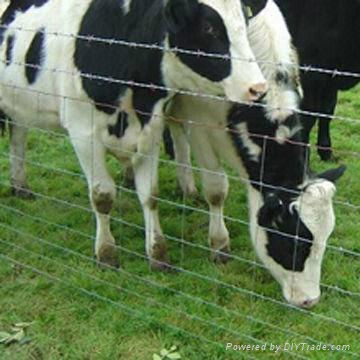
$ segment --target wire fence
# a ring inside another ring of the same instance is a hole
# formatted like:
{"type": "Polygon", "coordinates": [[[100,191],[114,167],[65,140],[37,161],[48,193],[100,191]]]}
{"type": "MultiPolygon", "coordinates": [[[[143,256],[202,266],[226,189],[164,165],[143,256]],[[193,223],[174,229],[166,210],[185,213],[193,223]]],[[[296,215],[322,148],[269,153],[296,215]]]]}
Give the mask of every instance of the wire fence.
{"type": "MultiPolygon", "coordinates": [[[[291,305],[282,299],[280,290],[252,249],[247,234],[250,223],[248,217],[244,190],[239,188],[239,182],[285,192],[297,197],[299,190],[264,183],[262,175],[259,182],[226,170],[231,190],[225,220],[231,232],[233,247],[232,254],[222,253],[231,260],[230,264],[216,266],[206,259],[214,252],[206,243],[206,227],[211,214],[203,200],[175,192],[175,169],[179,164],[162,154],[160,160],[160,193],[152,198],[159,203],[165,238],[169,244],[173,264],[167,265],[175,274],[160,276],[148,271],[148,258],[143,249],[145,229],[138,204],[136,190],[120,183],[124,173],[119,174],[115,162],[110,162],[111,172],[116,173],[118,198],[110,217],[113,223],[117,242],[116,246],[122,265],[119,269],[107,265],[119,278],[94,269],[97,262],[90,254],[95,240],[93,210],[88,202],[84,176],[76,162],[68,137],[65,133],[20,123],[30,131],[30,148],[24,161],[28,169],[31,188],[28,192],[35,200],[22,200],[9,197],[7,193],[11,185],[8,179],[8,142],[3,139],[0,151],[1,184],[0,219],[0,257],[7,263],[17,265],[46,279],[108,305],[141,321],[159,323],[163,329],[221,349],[230,341],[259,345],[282,339],[331,346],[331,340],[322,328],[330,328],[353,339],[360,335],[360,281],[360,241],[356,242],[360,205],[357,173],[348,174],[348,185],[338,185],[338,194],[334,202],[338,222],[334,240],[327,244],[321,286],[324,295],[320,309],[309,310],[291,305]],[[339,311],[331,311],[326,303],[339,305],[339,311]],[[343,236],[356,238],[343,240],[343,236]],[[82,281],[86,277],[86,287],[82,281]],[[116,291],[110,295],[109,289],[116,291]],[[341,221],[347,221],[343,227],[341,221]]],[[[123,46],[191,55],[234,60],[226,56],[182,49],[165,48],[157,44],[144,44],[114,39],[82,36],[60,32],[46,32],[51,37],[104,43],[109,46],[123,46]]],[[[40,116],[47,101],[62,99],[79,102],[79,106],[90,101],[83,98],[73,98],[34,87],[23,87],[11,81],[0,83],[1,88],[14,93],[13,106],[18,107],[18,94],[30,92],[35,100],[32,105],[40,116]]],[[[224,97],[91,74],[80,74],[83,78],[154,90],[162,90],[220,101],[228,101],[224,97]]],[[[359,172],[360,148],[355,144],[346,144],[347,139],[340,138],[332,151],[359,172]]],[[[330,115],[296,109],[287,109],[303,115],[335,119],[334,126],[351,126],[356,132],[360,119],[351,115],[330,115]]],[[[299,67],[300,71],[320,73],[336,77],[360,78],[360,74],[344,69],[328,69],[284,63],[280,65],[299,67]]],[[[11,66],[17,66],[21,72],[25,67],[32,67],[55,76],[78,77],[79,71],[33,65],[22,61],[13,61],[11,66]]],[[[218,125],[167,116],[164,120],[213,131],[235,131],[218,125]]],[[[360,357],[359,343],[352,342],[350,350],[338,350],[341,356],[360,357]]],[[[214,173],[195,164],[181,165],[196,174],[214,173]]],[[[285,139],[287,143],[308,149],[326,148],[285,139]]],[[[293,358],[309,358],[311,354],[290,350],[285,353],[293,358]]],[[[34,29],[5,25],[14,32],[37,33],[34,29]]],[[[268,136],[245,132],[250,136],[268,140],[277,140],[268,136]]],[[[244,105],[269,109],[269,105],[243,102],[244,105]]],[[[290,235],[273,229],[265,230],[280,235],[290,235]]],[[[151,115],[139,109],[133,109],[139,115],[151,115]]],[[[280,63],[261,62],[276,68],[280,63]]],[[[296,235],[296,241],[312,242],[296,235]]],[[[124,156],[130,157],[132,152],[121,150],[124,156]]],[[[96,119],[93,111],[90,119],[93,123],[96,119]]],[[[89,141],[79,134],[79,141],[89,141]]],[[[245,63],[250,59],[234,59],[245,63]]],[[[16,125],[17,119],[11,119],[11,124],[16,125]]],[[[257,357],[247,353],[248,359],[257,357]]],[[[2,59],[0,63],[5,65],[7,60],[2,59]]]]}

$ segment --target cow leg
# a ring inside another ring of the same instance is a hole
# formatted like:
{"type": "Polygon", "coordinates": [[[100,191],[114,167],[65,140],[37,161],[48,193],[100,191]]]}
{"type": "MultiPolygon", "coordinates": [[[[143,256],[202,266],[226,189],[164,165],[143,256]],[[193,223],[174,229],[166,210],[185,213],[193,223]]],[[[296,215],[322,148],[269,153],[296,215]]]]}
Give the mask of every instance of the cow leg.
{"type": "Polygon", "coordinates": [[[228,190],[229,186],[227,177],[210,143],[210,137],[206,134],[194,130],[191,135],[191,149],[193,150],[195,158],[199,166],[205,170],[201,172],[201,176],[204,195],[209,206],[210,217],[209,230],[209,244],[212,250],[212,259],[218,263],[226,263],[229,257],[225,255],[230,253],[230,242],[229,233],[226,227],[223,214],[224,204],[228,194],[228,190]]]}
{"type": "MultiPolygon", "coordinates": [[[[329,161],[332,157],[331,143],[330,128],[330,124],[331,118],[319,118],[319,126],[317,143],[318,147],[318,153],[322,161],[329,161]]],[[[333,116],[335,109],[337,101],[337,89],[331,92],[330,90],[326,91],[323,98],[323,102],[324,108],[319,111],[327,115],[333,116]]]]}
{"type": "Polygon", "coordinates": [[[311,131],[315,124],[317,119],[316,117],[308,115],[301,115],[302,129],[302,137],[301,141],[306,144],[309,144],[310,142],[310,135],[311,131]]]}
{"type": "Polygon", "coordinates": [[[169,125],[174,146],[174,150],[176,163],[177,179],[180,187],[184,195],[186,196],[188,195],[194,197],[197,195],[197,190],[195,184],[193,173],[191,166],[191,157],[190,146],[187,138],[185,132],[185,130],[182,125],[172,122],[169,125]]]}
{"type": "Polygon", "coordinates": [[[106,149],[104,144],[101,140],[101,135],[105,129],[96,126],[106,126],[106,122],[107,118],[101,118],[107,116],[96,112],[98,118],[92,118],[96,113],[90,110],[90,117],[83,116],[89,112],[88,106],[81,107],[80,103],[71,106],[70,101],[67,106],[68,128],[69,136],[74,148],[87,181],[89,192],[89,196],[96,218],[96,229],[95,252],[96,257],[99,263],[114,267],[118,267],[119,265],[114,237],[112,236],[110,228],[110,214],[116,195],[116,189],[115,184],[107,169],[106,162],[106,149]]]}
{"type": "Polygon", "coordinates": [[[142,206],[145,224],[146,248],[146,252],[149,259],[151,268],[155,270],[169,270],[166,242],[160,225],[156,198],[158,193],[158,162],[160,145],[162,138],[163,127],[162,110],[163,104],[160,100],[153,111],[153,116],[145,126],[140,135],[138,143],[137,153],[133,156],[132,161],[135,179],[135,184],[139,200],[142,206]]]}
{"type": "Polygon", "coordinates": [[[116,189],[115,184],[106,167],[106,150],[103,144],[95,138],[95,134],[93,138],[80,138],[70,135],[71,139],[87,181],[89,190],[89,196],[96,218],[96,230],[95,253],[97,259],[99,263],[115,267],[119,266],[114,237],[112,236],[110,228],[110,214],[116,195],[116,189]]]}
{"type": "Polygon", "coordinates": [[[26,141],[28,130],[27,128],[18,125],[12,122],[10,125],[10,178],[12,194],[19,197],[26,198],[32,198],[33,196],[30,191],[27,184],[25,168],[25,159],[26,141]]]}
{"type": "Polygon", "coordinates": [[[223,215],[224,203],[228,193],[228,180],[226,175],[221,168],[218,168],[215,174],[203,172],[202,177],[203,190],[205,195],[206,200],[209,206],[210,215],[209,234],[209,243],[212,250],[212,259],[218,263],[226,263],[229,257],[225,255],[230,252],[230,240],[228,231],[225,224],[223,215]]]}

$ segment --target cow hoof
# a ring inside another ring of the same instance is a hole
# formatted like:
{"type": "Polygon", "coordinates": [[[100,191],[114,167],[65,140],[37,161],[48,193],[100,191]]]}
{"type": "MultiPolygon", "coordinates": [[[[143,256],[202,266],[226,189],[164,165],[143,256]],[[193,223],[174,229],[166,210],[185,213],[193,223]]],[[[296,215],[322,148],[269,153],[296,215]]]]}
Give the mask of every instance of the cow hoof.
{"type": "Polygon", "coordinates": [[[219,250],[213,251],[212,256],[212,261],[216,264],[226,264],[230,259],[231,258],[230,253],[230,248],[227,246],[225,246],[225,247],[219,250]]]}
{"type": "Polygon", "coordinates": [[[98,266],[103,269],[118,269],[120,266],[116,249],[117,248],[113,245],[107,245],[102,247],[99,251],[97,256],[96,257],[98,266]]]}
{"type": "Polygon", "coordinates": [[[157,271],[169,273],[174,272],[174,270],[172,266],[170,264],[168,260],[162,260],[150,259],[150,267],[152,271],[157,271]]]}
{"type": "Polygon", "coordinates": [[[326,162],[330,162],[330,161],[334,160],[332,155],[332,151],[330,150],[318,149],[318,153],[320,157],[321,160],[326,162]]]}
{"type": "Polygon", "coordinates": [[[27,199],[32,200],[30,199],[35,199],[35,195],[33,194],[29,188],[25,187],[18,187],[12,186],[11,189],[11,193],[12,195],[23,199],[27,199]]]}

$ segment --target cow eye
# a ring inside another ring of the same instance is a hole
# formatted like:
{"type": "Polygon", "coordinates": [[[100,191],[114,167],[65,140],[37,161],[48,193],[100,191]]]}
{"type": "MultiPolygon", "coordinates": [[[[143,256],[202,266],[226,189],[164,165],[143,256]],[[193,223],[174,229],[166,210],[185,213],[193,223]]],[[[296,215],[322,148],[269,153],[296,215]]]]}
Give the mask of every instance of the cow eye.
{"type": "Polygon", "coordinates": [[[218,32],[210,22],[206,21],[205,21],[202,26],[202,32],[205,34],[212,36],[216,38],[219,35],[218,32]]]}

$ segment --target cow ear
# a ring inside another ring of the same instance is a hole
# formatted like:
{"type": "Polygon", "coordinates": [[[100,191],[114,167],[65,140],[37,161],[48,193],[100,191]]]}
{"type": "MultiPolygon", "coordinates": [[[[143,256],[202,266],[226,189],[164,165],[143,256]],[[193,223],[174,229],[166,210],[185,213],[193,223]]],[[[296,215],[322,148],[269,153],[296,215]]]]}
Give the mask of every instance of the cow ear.
{"type": "Polygon", "coordinates": [[[264,9],[266,5],[268,0],[242,0],[244,5],[249,8],[250,8],[251,12],[250,11],[251,15],[250,17],[253,17],[257,15],[264,9]]]}
{"type": "Polygon", "coordinates": [[[185,28],[191,21],[195,16],[199,5],[197,0],[168,0],[164,12],[165,18],[169,31],[173,33],[177,33],[185,28]]]}
{"type": "Polygon", "coordinates": [[[260,226],[267,227],[271,226],[274,220],[283,213],[284,209],[284,207],[283,203],[279,197],[276,193],[271,193],[267,195],[266,194],[263,206],[260,209],[258,213],[258,223],[260,226]]]}
{"type": "Polygon", "coordinates": [[[343,175],[346,170],[346,166],[344,165],[334,169],[331,169],[317,175],[317,178],[319,178],[327,180],[333,183],[337,183],[335,182],[343,175]]]}

